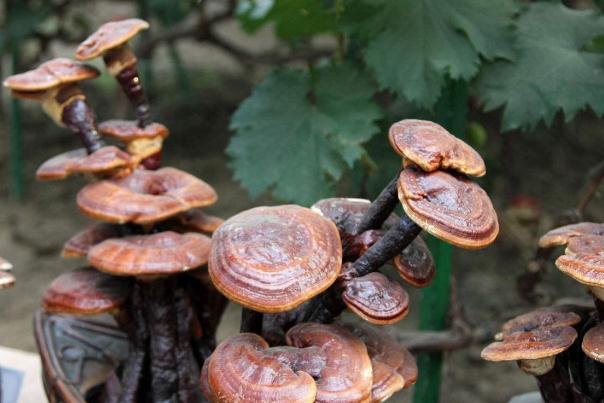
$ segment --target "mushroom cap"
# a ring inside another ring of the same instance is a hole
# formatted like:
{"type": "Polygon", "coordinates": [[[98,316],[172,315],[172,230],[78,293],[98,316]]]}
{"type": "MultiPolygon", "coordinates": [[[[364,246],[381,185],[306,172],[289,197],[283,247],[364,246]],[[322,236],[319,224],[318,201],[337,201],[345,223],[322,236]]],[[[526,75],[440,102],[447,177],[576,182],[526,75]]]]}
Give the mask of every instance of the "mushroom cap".
{"type": "Polygon", "coordinates": [[[2,257],[0,257],[0,271],[9,271],[13,269],[13,265],[2,257]]]}
{"type": "Polygon", "coordinates": [[[398,196],[407,215],[427,232],[444,241],[465,249],[477,249],[486,247],[494,241],[499,231],[497,215],[489,197],[479,185],[463,177],[453,175],[444,171],[426,172],[412,168],[407,168],[401,172],[398,183],[398,196]]]}
{"type": "Polygon", "coordinates": [[[604,323],[601,323],[588,330],[584,336],[582,342],[582,349],[586,355],[592,359],[604,364],[604,323]]]}
{"type": "Polygon", "coordinates": [[[309,209],[294,205],[284,205],[271,207],[258,207],[242,212],[228,219],[213,235],[209,266],[209,272],[212,280],[217,289],[230,299],[248,308],[261,312],[271,313],[282,312],[292,309],[325,290],[335,281],[340,271],[342,254],[342,250],[337,229],[332,222],[309,209]]]}
{"type": "Polygon", "coordinates": [[[211,241],[207,236],[195,233],[180,234],[170,231],[166,231],[148,235],[140,235],[106,240],[94,246],[89,250],[88,259],[92,266],[107,273],[119,276],[169,275],[184,272],[198,267],[207,264],[211,241]]]}
{"type": "Polygon", "coordinates": [[[554,311],[547,309],[538,309],[516,317],[508,321],[502,325],[501,337],[505,339],[507,337],[515,333],[531,331],[544,328],[565,327],[573,326],[581,322],[581,317],[573,312],[564,312],[554,311]]]}
{"type": "Polygon", "coordinates": [[[17,97],[22,93],[26,96],[28,92],[47,90],[60,85],[96,78],[100,74],[98,70],[90,66],[65,58],[58,58],[45,62],[34,69],[20,74],[10,76],[3,81],[4,86],[10,88],[17,97]]]}
{"type": "Polygon", "coordinates": [[[55,279],[44,292],[42,298],[42,305],[45,311],[53,313],[92,315],[116,311],[122,306],[131,293],[132,283],[129,279],[107,275],[92,268],[87,267],[64,273],[55,279]]]}
{"type": "Polygon", "coordinates": [[[595,255],[600,254],[604,254],[604,236],[596,235],[585,235],[581,236],[575,237],[569,239],[567,245],[565,252],[566,255],[593,254],[595,255]]]}
{"type": "Polygon", "coordinates": [[[418,375],[418,368],[414,356],[391,335],[383,328],[377,328],[364,323],[353,323],[348,322],[341,324],[365,343],[367,350],[372,361],[376,361],[386,365],[394,370],[403,377],[405,389],[416,383],[418,375]]]}
{"type": "Polygon", "coordinates": [[[16,280],[13,274],[7,271],[0,271],[0,289],[5,289],[13,287],[16,281],[16,280]]]}
{"type": "Polygon", "coordinates": [[[403,251],[394,258],[394,264],[399,273],[404,280],[415,287],[427,287],[432,281],[435,274],[435,265],[433,257],[429,249],[424,240],[420,237],[416,237],[403,251]]]}
{"type": "Polygon", "coordinates": [[[429,172],[450,169],[467,175],[480,177],[486,173],[486,168],[482,157],[469,145],[453,135],[441,126],[429,121],[410,119],[406,119],[393,124],[389,131],[389,141],[394,150],[404,158],[411,161],[425,171],[429,172]]]}
{"type": "Polygon", "coordinates": [[[604,287],[604,250],[600,254],[585,254],[565,255],[559,256],[555,263],[555,264],[559,270],[581,283],[591,286],[600,287],[604,287]]]}
{"type": "Polygon", "coordinates": [[[158,123],[152,123],[147,125],[143,128],[139,127],[137,121],[115,119],[102,122],[99,126],[99,131],[103,136],[112,137],[124,142],[128,142],[142,138],[146,139],[150,139],[158,137],[164,138],[168,136],[169,132],[166,126],[158,123]]]}
{"type": "Polygon", "coordinates": [[[93,218],[115,223],[121,223],[132,222],[138,224],[145,224],[160,221],[195,207],[203,207],[214,203],[217,199],[216,193],[212,187],[203,181],[187,173],[174,168],[163,168],[155,171],[145,170],[137,170],[127,177],[100,181],[86,185],[78,194],[77,199],[78,206],[83,213],[93,218]]]}
{"type": "Polygon", "coordinates": [[[371,402],[382,402],[387,400],[395,393],[399,391],[405,387],[405,380],[400,374],[390,367],[382,362],[371,359],[372,367],[372,379],[371,402]]]}
{"type": "Polygon", "coordinates": [[[538,359],[555,356],[569,348],[573,343],[577,337],[577,333],[575,329],[571,327],[539,328],[531,331],[513,333],[501,341],[494,342],[483,349],[481,353],[482,358],[489,361],[506,361],[538,359]]]}
{"type": "Polygon", "coordinates": [[[139,31],[148,29],[149,25],[145,20],[134,18],[118,21],[114,21],[103,24],[98,29],[79,45],[76,51],[76,59],[81,60],[87,60],[95,58],[101,55],[108,50],[115,48],[125,43],[137,34],[139,31]]]}
{"type": "Polygon", "coordinates": [[[222,218],[205,213],[202,209],[191,209],[174,217],[178,224],[180,226],[189,231],[213,234],[224,222],[222,218]]]}
{"type": "Polygon", "coordinates": [[[119,226],[111,224],[100,223],[91,226],[73,236],[65,243],[61,252],[61,256],[65,258],[77,258],[87,256],[90,248],[109,238],[116,238],[121,236],[121,232],[119,226]]]}
{"type": "Polygon", "coordinates": [[[344,290],[342,294],[342,298],[347,307],[363,319],[371,323],[382,325],[395,323],[403,319],[408,314],[409,300],[409,296],[399,283],[390,279],[381,273],[377,272],[373,272],[364,276],[355,278],[345,283],[344,290]]]}
{"type": "Polygon", "coordinates": [[[371,362],[365,344],[345,328],[335,325],[329,325],[314,323],[301,323],[291,328],[286,335],[286,341],[288,345],[300,348],[315,346],[321,348],[325,357],[325,365],[316,378],[317,386],[316,402],[369,402],[371,397],[372,371],[371,362]]]}
{"type": "Polygon", "coordinates": [[[549,231],[540,238],[539,243],[539,247],[546,248],[550,248],[556,246],[566,245],[570,239],[587,235],[595,235],[604,236],[604,224],[589,222],[580,223],[563,226],[549,231]]]}
{"type": "Polygon", "coordinates": [[[59,180],[64,179],[73,174],[80,173],[85,173],[98,174],[109,173],[119,168],[125,168],[130,166],[132,162],[129,154],[114,146],[106,146],[88,155],[85,149],[78,149],[60,154],[44,162],[38,169],[36,173],[36,178],[41,181],[52,180],[59,180]]]}
{"type": "Polygon", "coordinates": [[[278,402],[307,403],[314,402],[317,390],[315,382],[309,374],[301,371],[297,373],[278,359],[268,354],[268,343],[258,336],[250,333],[243,333],[231,337],[220,344],[207,361],[207,385],[209,389],[206,393],[206,397],[218,397],[217,401],[248,403],[263,402],[278,402]]]}

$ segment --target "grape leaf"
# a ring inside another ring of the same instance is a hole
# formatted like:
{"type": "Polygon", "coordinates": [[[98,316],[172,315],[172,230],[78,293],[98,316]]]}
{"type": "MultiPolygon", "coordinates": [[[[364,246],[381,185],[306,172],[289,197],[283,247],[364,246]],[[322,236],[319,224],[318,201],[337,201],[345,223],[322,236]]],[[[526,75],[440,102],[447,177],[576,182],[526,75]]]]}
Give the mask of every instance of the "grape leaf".
{"type": "Polygon", "coordinates": [[[588,52],[584,48],[591,40],[604,32],[604,17],[591,11],[579,11],[569,9],[559,4],[543,3],[532,3],[526,12],[517,20],[517,40],[518,56],[516,62],[499,61],[485,67],[477,82],[477,90],[484,101],[486,111],[505,105],[502,121],[502,130],[508,130],[518,128],[529,129],[534,127],[540,120],[549,125],[557,112],[563,111],[567,120],[572,119],[578,111],[589,106],[599,115],[604,111],[604,55],[588,52]]]}
{"type": "MultiPolygon", "coordinates": [[[[374,72],[381,87],[395,91],[421,106],[429,108],[435,103],[445,82],[445,77],[468,80],[477,73],[481,60],[480,56],[489,59],[497,57],[511,57],[512,52],[509,46],[511,36],[510,23],[516,6],[512,0],[501,0],[493,2],[478,0],[381,0],[373,12],[360,27],[361,36],[370,38],[364,52],[365,62],[374,72]]],[[[348,6],[350,13],[355,13],[355,2],[348,6]]]]}
{"type": "Polygon", "coordinates": [[[252,95],[241,104],[231,120],[231,128],[236,131],[226,151],[231,156],[235,177],[254,196],[273,188],[275,198],[307,204],[329,195],[333,185],[343,174],[347,166],[350,167],[365,153],[361,145],[379,131],[376,122],[381,116],[380,108],[370,99],[376,90],[371,82],[362,74],[349,65],[323,67],[314,71],[312,76],[306,72],[294,70],[276,70],[257,86],[252,95]]]}
{"type": "Polygon", "coordinates": [[[241,26],[249,32],[254,32],[268,22],[274,22],[276,35],[281,38],[289,40],[294,40],[336,30],[336,15],[334,7],[325,7],[323,0],[243,0],[238,4],[237,13],[241,26]]]}

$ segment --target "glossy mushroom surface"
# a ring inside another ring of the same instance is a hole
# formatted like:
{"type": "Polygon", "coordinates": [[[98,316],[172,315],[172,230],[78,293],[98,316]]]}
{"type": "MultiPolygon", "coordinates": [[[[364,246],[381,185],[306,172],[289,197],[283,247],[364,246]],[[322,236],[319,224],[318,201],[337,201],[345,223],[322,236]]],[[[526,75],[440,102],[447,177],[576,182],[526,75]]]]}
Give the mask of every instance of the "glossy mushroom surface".
{"type": "Polygon", "coordinates": [[[65,258],[73,258],[84,257],[89,253],[90,248],[107,239],[120,237],[122,233],[119,226],[112,224],[100,223],[91,226],[73,236],[65,243],[61,252],[61,256],[65,258]]]}
{"type": "Polygon", "coordinates": [[[381,273],[373,272],[361,277],[357,277],[350,280],[345,283],[342,299],[348,307],[359,316],[368,322],[381,325],[396,323],[404,318],[408,312],[409,302],[409,297],[406,291],[397,282],[390,279],[381,273]]]}
{"type": "Polygon", "coordinates": [[[555,263],[555,264],[559,270],[580,282],[589,286],[601,287],[604,286],[604,251],[599,254],[587,254],[565,255],[559,256],[555,263]]]}
{"type": "Polygon", "coordinates": [[[104,24],[96,31],[92,34],[83,42],[79,46],[76,51],[76,58],[79,60],[89,60],[100,56],[107,51],[122,45],[142,30],[149,29],[149,24],[145,21],[140,19],[132,18],[124,20],[109,22],[104,24]]]}
{"type": "Polygon", "coordinates": [[[328,288],[336,279],[340,270],[342,250],[337,229],[331,221],[306,208],[293,205],[270,207],[257,207],[238,214],[227,220],[213,235],[209,267],[210,276],[217,289],[230,299],[246,307],[260,312],[271,313],[286,311],[292,309],[328,288]]]}
{"type": "Polygon", "coordinates": [[[398,184],[398,195],[406,214],[425,231],[442,240],[462,248],[471,249],[477,249],[486,247],[494,241],[499,231],[497,215],[486,192],[473,182],[461,176],[455,176],[444,171],[426,172],[411,168],[407,168],[401,172],[398,184]]]}
{"type": "Polygon", "coordinates": [[[211,186],[199,179],[187,173],[174,168],[163,168],[155,171],[143,170],[137,170],[125,178],[103,180],[87,185],[78,193],[77,200],[78,206],[83,213],[93,218],[114,223],[121,223],[132,222],[138,224],[151,223],[165,219],[195,207],[203,207],[214,203],[217,199],[216,193],[211,186]]]}
{"type": "Polygon", "coordinates": [[[291,328],[286,335],[286,340],[288,345],[300,348],[311,347],[319,347],[325,356],[325,365],[316,378],[317,386],[316,402],[369,402],[371,397],[372,373],[371,362],[364,343],[345,328],[335,325],[329,325],[314,323],[302,323],[291,328]]]}
{"type": "Polygon", "coordinates": [[[177,226],[189,231],[200,232],[210,234],[214,233],[224,222],[222,218],[205,213],[202,209],[193,209],[175,216],[174,219],[177,223],[177,226]]]}
{"type": "Polygon", "coordinates": [[[4,86],[10,88],[18,96],[22,92],[26,95],[30,92],[43,91],[60,85],[72,83],[95,78],[100,74],[98,70],[90,66],[65,58],[57,58],[42,64],[36,68],[27,72],[11,76],[4,80],[4,86]]]}
{"type": "Polygon", "coordinates": [[[587,331],[583,338],[582,343],[582,349],[585,354],[592,359],[601,363],[604,363],[604,323],[600,323],[587,331]]]}
{"type": "Polygon", "coordinates": [[[97,150],[90,154],[84,149],[73,150],[56,156],[44,162],[38,169],[36,173],[36,178],[41,181],[65,179],[73,174],[83,173],[98,174],[107,174],[112,173],[121,168],[129,168],[132,163],[130,155],[114,146],[106,146],[97,150]]]}
{"type": "Polygon", "coordinates": [[[487,171],[482,157],[469,145],[454,136],[441,126],[430,121],[407,119],[396,123],[389,129],[389,141],[394,150],[405,159],[409,160],[425,171],[430,172],[442,169],[442,170],[451,169],[470,176],[483,176],[487,171]]]}
{"type": "Polygon", "coordinates": [[[561,312],[543,309],[539,309],[534,311],[518,316],[508,321],[502,325],[502,330],[497,339],[504,339],[516,333],[530,331],[547,328],[564,327],[571,327],[581,322],[581,317],[573,312],[561,312]]]}
{"type": "Polygon", "coordinates": [[[556,327],[552,328],[543,328],[530,331],[513,333],[501,341],[494,342],[482,350],[481,357],[487,361],[495,361],[534,360],[554,356],[564,351],[570,347],[577,337],[577,333],[575,329],[571,327],[556,327]]]}
{"type": "Polygon", "coordinates": [[[140,139],[152,139],[157,137],[164,138],[169,135],[169,131],[166,126],[159,123],[152,123],[142,128],[138,126],[138,122],[129,120],[119,120],[118,119],[105,121],[99,124],[99,132],[104,136],[112,137],[124,142],[128,142],[140,139]]]}
{"type": "Polygon", "coordinates": [[[132,283],[129,279],[108,275],[91,268],[82,268],[62,274],[54,280],[44,292],[42,298],[42,305],[45,311],[52,313],[62,313],[90,315],[116,311],[122,306],[130,294],[132,283]]]}
{"type": "Polygon", "coordinates": [[[582,222],[582,223],[567,225],[549,231],[540,238],[539,242],[539,246],[543,248],[550,248],[550,247],[566,245],[570,239],[587,235],[595,235],[604,236],[604,224],[589,222],[582,222]]]}
{"type": "Polygon", "coordinates": [[[432,281],[435,275],[435,265],[433,257],[424,240],[420,237],[416,237],[413,242],[394,258],[394,265],[401,276],[405,281],[415,287],[419,288],[428,286],[432,281]]]}
{"type": "Polygon", "coordinates": [[[565,250],[565,254],[569,255],[592,254],[596,255],[602,253],[604,254],[604,236],[596,235],[585,235],[581,236],[575,237],[569,239],[565,250]]]}
{"type": "Polygon", "coordinates": [[[131,236],[115,239],[108,239],[91,248],[88,254],[88,259],[91,265],[98,269],[110,274],[121,276],[164,275],[184,272],[199,267],[207,263],[210,249],[210,239],[206,236],[195,233],[180,234],[170,231],[166,231],[149,235],[131,236]]]}
{"type": "Polygon", "coordinates": [[[296,372],[276,358],[267,353],[269,346],[261,337],[250,333],[243,333],[231,337],[220,344],[206,362],[207,380],[205,391],[208,398],[213,402],[236,402],[240,403],[275,402],[309,403],[315,401],[317,389],[315,382],[309,374],[302,371],[296,372]]]}

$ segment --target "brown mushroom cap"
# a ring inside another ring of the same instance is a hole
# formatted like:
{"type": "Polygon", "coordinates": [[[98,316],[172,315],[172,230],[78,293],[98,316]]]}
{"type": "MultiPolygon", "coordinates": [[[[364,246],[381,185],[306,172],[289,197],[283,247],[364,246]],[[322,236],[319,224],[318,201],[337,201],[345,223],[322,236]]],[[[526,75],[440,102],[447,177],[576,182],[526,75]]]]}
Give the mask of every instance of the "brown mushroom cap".
{"type": "Polygon", "coordinates": [[[289,366],[285,365],[277,358],[267,353],[268,345],[264,340],[255,334],[244,333],[231,337],[220,344],[207,361],[207,385],[209,389],[206,393],[206,397],[219,399],[211,401],[239,402],[244,403],[269,402],[278,402],[307,403],[314,402],[317,390],[315,382],[309,374],[301,371],[296,373],[289,366]]]}
{"type": "Polygon", "coordinates": [[[38,169],[36,173],[36,178],[41,181],[52,180],[59,180],[64,179],[73,174],[81,173],[102,174],[110,173],[120,168],[126,168],[130,166],[132,162],[129,154],[114,146],[106,146],[88,155],[85,149],[79,149],[60,154],[44,162],[38,169]]]}
{"type": "Polygon", "coordinates": [[[22,92],[26,97],[28,92],[34,92],[46,90],[61,85],[95,78],[100,74],[98,70],[90,66],[79,63],[66,58],[57,58],[42,64],[36,68],[27,72],[11,76],[4,80],[4,86],[12,90],[14,95],[19,96],[22,92]]]}
{"type": "Polygon", "coordinates": [[[2,257],[0,257],[0,271],[9,271],[13,269],[13,265],[2,257]]]}
{"type": "Polygon", "coordinates": [[[205,213],[202,209],[192,209],[174,217],[179,226],[189,231],[199,232],[212,234],[225,222],[222,218],[205,213]]]}
{"type": "Polygon", "coordinates": [[[286,335],[287,344],[300,348],[315,346],[321,348],[325,357],[325,365],[317,377],[317,389],[316,402],[369,402],[371,394],[372,376],[371,362],[364,343],[347,330],[339,326],[314,323],[301,323],[291,328],[286,335]]]}
{"type": "Polygon", "coordinates": [[[558,258],[555,263],[558,269],[581,283],[591,286],[598,287],[604,287],[604,250],[599,254],[587,254],[563,255],[558,258]]]}
{"type": "Polygon", "coordinates": [[[582,342],[582,349],[587,356],[601,363],[604,363],[604,323],[601,323],[588,330],[584,336],[582,342]]]}
{"type": "Polygon", "coordinates": [[[450,133],[441,126],[430,121],[407,119],[393,124],[389,131],[389,141],[394,150],[404,158],[411,161],[427,172],[450,169],[472,176],[483,176],[487,171],[482,157],[470,146],[450,133]]]}
{"type": "Polygon", "coordinates": [[[77,258],[87,256],[90,248],[109,238],[115,238],[121,236],[121,232],[119,226],[111,224],[100,223],[89,227],[70,238],[64,245],[61,254],[62,257],[67,258],[77,258]]]}
{"type": "Polygon", "coordinates": [[[596,235],[585,235],[581,236],[575,237],[569,239],[566,247],[565,254],[569,255],[590,254],[604,254],[604,236],[596,235]]]}
{"type": "Polygon", "coordinates": [[[209,273],[217,289],[230,299],[246,307],[257,311],[269,313],[282,312],[292,309],[325,290],[335,281],[340,271],[342,252],[338,230],[331,221],[315,213],[309,209],[293,205],[270,207],[257,207],[238,214],[227,220],[213,235],[209,267],[209,273]]]}
{"type": "Polygon", "coordinates": [[[165,275],[178,273],[194,269],[207,263],[211,240],[206,236],[195,233],[180,234],[170,231],[166,231],[150,235],[132,236],[122,238],[106,240],[91,248],[88,254],[88,260],[93,267],[113,275],[122,276],[165,275]]]}
{"type": "Polygon", "coordinates": [[[567,225],[549,231],[540,238],[539,242],[539,246],[543,248],[550,248],[556,246],[566,245],[570,239],[587,235],[595,235],[604,236],[604,224],[588,222],[582,222],[582,223],[567,225]]]}
{"type": "Polygon", "coordinates": [[[342,299],[349,309],[368,322],[381,325],[396,323],[404,318],[408,312],[409,302],[409,296],[399,283],[390,279],[381,273],[373,272],[362,277],[358,277],[346,282],[344,290],[342,294],[342,299]]]}
{"type": "Polygon", "coordinates": [[[427,287],[432,281],[435,274],[435,265],[433,257],[424,240],[420,237],[416,237],[401,253],[394,258],[394,264],[402,278],[408,283],[416,287],[427,287]]]}
{"type": "Polygon", "coordinates": [[[136,35],[139,31],[148,29],[149,25],[145,20],[134,18],[110,22],[104,24],[79,45],[76,51],[76,59],[81,60],[89,60],[101,56],[104,52],[122,45],[136,35]]]}
{"type": "Polygon", "coordinates": [[[0,289],[5,289],[13,287],[16,281],[16,280],[13,274],[7,271],[0,271],[0,289]]]}
{"type": "Polygon", "coordinates": [[[395,393],[404,388],[405,382],[402,376],[392,368],[382,362],[371,359],[372,367],[372,381],[371,402],[382,402],[387,400],[395,393]]]}
{"type": "Polygon", "coordinates": [[[217,195],[211,186],[199,179],[187,173],[174,168],[163,168],[155,171],[143,170],[137,170],[130,175],[124,178],[104,180],[89,184],[78,193],[77,200],[78,206],[83,213],[93,218],[115,223],[121,223],[132,222],[138,224],[143,224],[157,222],[193,208],[206,206],[214,203],[217,199],[217,195]]]}
{"type": "Polygon", "coordinates": [[[500,337],[504,339],[509,336],[516,333],[521,332],[533,331],[538,329],[560,327],[568,327],[573,326],[581,322],[581,317],[573,312],[561,312],[544,309],[538,309],[533,311],[516,317],[508,321],[502,325],[502,329],[500,337]]]}
{"type": "Polygon", "coordinates": [[[341,324],[362,340],[365,344],[371,359],[382,363],[393,369],[403,377],[405,389],[416,383],[418,374],[418,368],[415,359],[411,353],[405,348],[390,334],[382,328],[377,328],[364,323],[346,323],[341,324]]]}
{"type": "Polygon", "coordinates": [[[143,128],[139,127],[137,121],[123,120],[118,120],[116,119],[103,122],[99,125],[99,132],[104,136],[112,137],[124,142],[128,142],[139,139],[150,139],[158,137],[164,138],[168,136],[169,132],[166,126],[158,123],[152,123],[147,125],[143,128]]]}
{"type": "Polygon", "coordinates": [[[577,333],[573,327],[550,327],[548,328],[542,328],[531,331],[514,333],[505,338],[501,341],[494,342],[482,350],[481,357],[486,360],[491,361],[504,361],[523,360],[540,359],[554,356],[564,351],[570,347],[577,337],[577,333]]]}
{"type": "Polygon", "coordinates": [[[494,241],[499,231],[499,226],[496,213],[486,192],[473,182],[463,177],[453,175],[443,171],[427,172],[412,168],[407,168],[401,172],[398,183],[398,195],[404,209],[409,217],[427,232],[444,241],[463,248],[476,249],[486,247],[494,241]]]}
{"type": "Polygon", "coordinates": [[[64,273],[57,277],[43,293],[42,304],[45,311],[52,313],[61,313],[91,315],[116,311],[122,306],[130,294],[132,283],[128,279],[108,275],[88,267],[64,273]]]}

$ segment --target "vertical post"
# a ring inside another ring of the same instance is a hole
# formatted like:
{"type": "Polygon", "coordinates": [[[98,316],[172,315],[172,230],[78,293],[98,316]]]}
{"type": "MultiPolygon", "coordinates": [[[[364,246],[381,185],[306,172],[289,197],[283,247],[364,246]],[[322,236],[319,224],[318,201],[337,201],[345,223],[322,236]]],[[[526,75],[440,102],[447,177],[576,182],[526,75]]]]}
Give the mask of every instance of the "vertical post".
{"type": "MultiPolygon", "coordinates": [[[[450,279],[452,267],[452,246],[435,238],[430,238],[428,244],[435,258],[436,276],[431,286],[423,290],[421,304],[419,330],[442,330],[446,324],[450,297],[450,279]]],[[[435,108],[435,120],[454,134],[461,137],[465,129],[468,96],[467,83],[460,81],[450,81],[444,91],[435,108]]],[[[414,403],[435,403],[439,401],[442,370],[443,354],[438,352],[421,354],[418,358],[418,364],[419,372],[418,381],[415,387],[414,403]]]]}
{"type": "MultiPolygon", "coordinates": [[[[22,163],[23,157],[22,134],[21,105],[18,99],[11,97],[10,105],[9,126],[9,153],[10,187],[11,194],[17,201],[21,201],[23,197],[23,170],[22,163]]],[[[9,39],[11,58],[11,74],[17,74],[19,67],[19,39],[11,35],[9,39]]],[[[14,14],[14,8],[18,5],[13,2],[7,0],[5,9],[8,21],[11,21],[11,14],[14,14]]]]}

